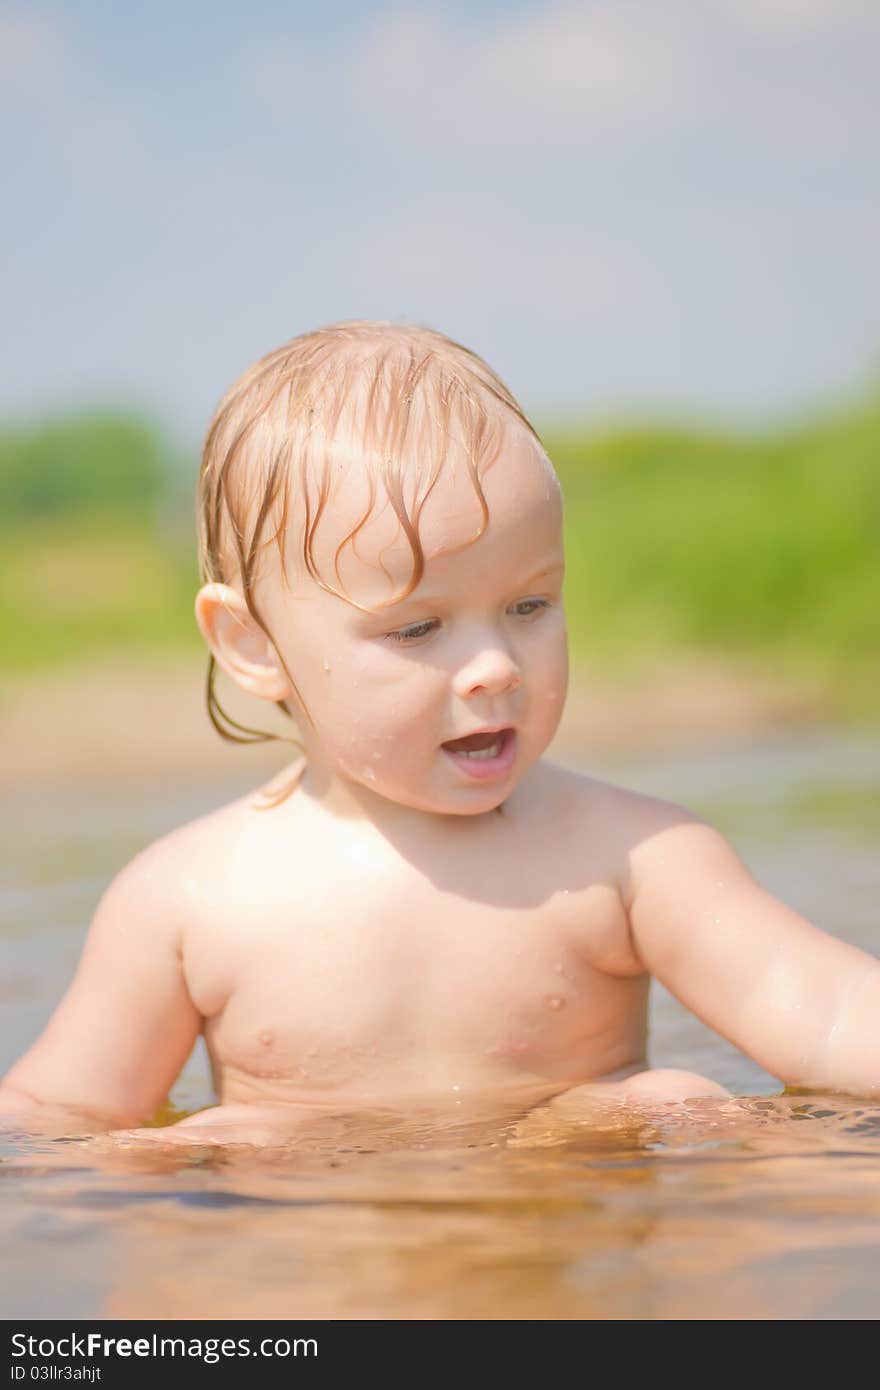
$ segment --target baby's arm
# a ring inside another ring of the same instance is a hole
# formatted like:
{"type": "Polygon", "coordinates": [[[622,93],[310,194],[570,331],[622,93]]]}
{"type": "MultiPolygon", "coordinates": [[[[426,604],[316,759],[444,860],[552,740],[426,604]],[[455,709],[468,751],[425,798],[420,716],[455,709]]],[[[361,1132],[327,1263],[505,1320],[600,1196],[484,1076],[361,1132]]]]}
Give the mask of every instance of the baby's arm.
{"type": "Polygon", "coordinates": [[[173,834],[136,857],[111,883],[96,910],[73,981],[38,1040],[0,1082],[0,1121],[14,1119],[17,1127],[40,1129],[62,1110],[79,1112],[95,1128],[149,1120],[165,1098],[200,1032],[201,1018],[187,992],[181,961],[181,939],[187,913],[181,846],[173,834]]]}
{"type": "Polygon", "coordinates": [[[645,967],[699,1017],[786,1084],[880,1095],[880,960],[823,932],[761,888],[723,837],[707,823],[668,803],[645,802],[639,816],[642,822],[630,848],[626,892],[634,943],[645,967]]]}

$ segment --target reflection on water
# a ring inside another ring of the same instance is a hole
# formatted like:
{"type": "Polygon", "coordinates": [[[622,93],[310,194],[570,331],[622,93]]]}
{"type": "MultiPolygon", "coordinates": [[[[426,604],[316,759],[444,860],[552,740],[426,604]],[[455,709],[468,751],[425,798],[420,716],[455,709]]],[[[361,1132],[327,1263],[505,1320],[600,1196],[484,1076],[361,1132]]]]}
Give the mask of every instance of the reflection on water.
{"type": "MultiPolygon", "coordinates": [[[[295,1149],[123,1147],[110,1140],[6,1140],[0,1149],[0,1177],[6,1178],[1,1235],[16,1277],[4,1316],[447,1318],[874,1318],[880,1314],[880,1105],[840,1096],[779,1094],[775,1083],[658,989],[652,1010],[652,1062],[706,1071],[738,1094],[658,1107],[637,1123],[621,1108],[588,1123],[545,1108],[495,1126],[378,1115],[329,1121],[295,1149]]],[[[766,886],[827,929],[880,955],[878,832],[880,741],[816,736],[756,748],[591,770],[689,805],[719,824],[766,886]]],[[[110,875],[143,843],[229,793],[162,790],[16,801],[2,888],[7,934],[2,941],[3,1065],[32,1040],[68,980],[93,903],[110,875]]],[[[210,1101],[204,1057],[197,1049],[173,1095],[178,1108],[194,1109],[210,1101]]]]}

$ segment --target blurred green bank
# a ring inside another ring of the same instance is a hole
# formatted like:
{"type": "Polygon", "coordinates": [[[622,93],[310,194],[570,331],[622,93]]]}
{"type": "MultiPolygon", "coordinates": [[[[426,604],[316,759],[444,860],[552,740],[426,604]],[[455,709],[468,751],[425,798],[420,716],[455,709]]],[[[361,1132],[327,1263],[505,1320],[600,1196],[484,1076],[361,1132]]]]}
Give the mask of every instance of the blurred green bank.
{"type": "MultiPolygon", "coordinates": [[[[573,664],[635,678],[657,666],[699,655],[715,656],[820,686],[841,716],[876,713],[875,691],[880,673],[880,397],[879,391],[855,404],[773,433],[743,435],[641,424],[599,430],[537,422],[560,477],[566,499],[567,605],[573,664]]],[[[48,670],[107,655],[195,650],[201,644],[191,614],[197,582],[193,497],[197,461],[174,453],[153,421],[140,416],[92,411],[0,431],[0,626],[7,671],[48,670]]]]}

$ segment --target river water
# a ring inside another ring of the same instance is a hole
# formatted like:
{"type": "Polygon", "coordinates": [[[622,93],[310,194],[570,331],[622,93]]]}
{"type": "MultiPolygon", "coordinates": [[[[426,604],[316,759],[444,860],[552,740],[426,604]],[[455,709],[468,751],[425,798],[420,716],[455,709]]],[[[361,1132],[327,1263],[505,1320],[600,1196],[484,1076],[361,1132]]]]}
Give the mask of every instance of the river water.
{"type": "MultiPolygon", "coordinates": [[[[705,1072],[732,1089],[737,1099],[663,1107],[647,1122],[615,1117],[599,1126],[534,1114],[524,1126],[476,1136],[463,1127],[377,1124],[373,1133],[338,1126],[294,1153],[195,1147],[180,1153],[92,1150],[78,1140],[5,1139],[0,1145],[0,1176],[5,1177],[0,1225],[9,1271],[2,1315],[7,1318],[395,1318],[460,1319],[875,1318],[880,1314],[880,1104],[842,1095],[782,1093],[777,1083],[655,986],[651,1011],[651,1063],[705,1072]]],[[[611,760],[567,755],[567,764],[689,806],[723,830],[763,885],[824,929],[880,956],[880,736],[819,730],[750,744],[611,760]]],[[[159,783],[5,794],[0,945],[0,1066],[5,1068],[37,1036],[71,976],[91,913],[106,883],[136,850],[166,830],[243,791],[247,784],[183,786],[168,778],[159,783]]],[[[211,1102],[208,1068],[200,1043],[174,1089],[173,1106],[186,1112],[211,1102]]]]}

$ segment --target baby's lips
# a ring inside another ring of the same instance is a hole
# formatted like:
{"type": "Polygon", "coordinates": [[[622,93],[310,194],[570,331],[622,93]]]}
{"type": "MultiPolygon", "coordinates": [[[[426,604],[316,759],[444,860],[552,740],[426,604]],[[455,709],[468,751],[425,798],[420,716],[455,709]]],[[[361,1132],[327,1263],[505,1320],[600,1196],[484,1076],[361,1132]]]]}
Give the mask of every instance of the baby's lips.
{"type": "Polygon", "coordinates": [[[449,751],[474,751],[491,747],[501,736],[505,744],[509,735],[515,732],[513,726],[504,726],[495,729],[472,734],[444,742],[441,746],[449,751]]]}

